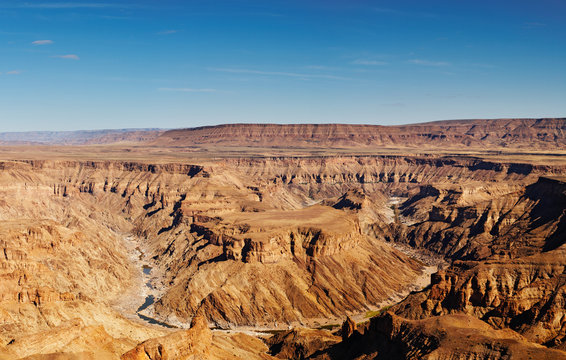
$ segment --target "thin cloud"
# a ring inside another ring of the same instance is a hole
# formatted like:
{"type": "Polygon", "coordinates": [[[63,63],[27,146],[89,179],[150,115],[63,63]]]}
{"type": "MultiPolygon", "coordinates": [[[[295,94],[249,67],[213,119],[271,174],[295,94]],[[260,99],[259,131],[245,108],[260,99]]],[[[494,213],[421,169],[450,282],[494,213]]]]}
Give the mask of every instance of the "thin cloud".
{"type": "Polygon", "coordinates": [[[246,13],[243,13],[243,15],[251,16],[266,17],[272,17],[270,18],[277,17],[286,17],[286,15],[280,13],[266,12],[250,12],[246,13]]]}
{"type": "Polygon", "coordinates": [[[389,8],[374,8],[373,11],[377,13],[378,13],[401,16],[415,17],[426,18],[430,18],[437,17],[437,15],[432,13],[420,12],[411,12],[405,11],[389,8]]]}
{"type": "Polygon", "coordinates": [[[412,59],[407,62],[409,63],[417,65],[439,67],[448,66],[452,65],[448,62],[440,61],[432,61],[420,59],[412,59]]]}
{"type": "Polygon", "coordinates": [[[349,78],[332,75],[324,74],[309,74],[289,72],[264,71],[249,69],[225,68],[210,68],[210,70],[222,72],[242,74],[251,74],[258,75],[275,76],[288,77],[308,79],[316,78],[338,80],[352,80],[349,78]]]}
{"type": "Polygon", "coordinates": [[[52,56],[54,58],[66,59],[73,60],[79,60],[80,58],[80,57],[74,54],[68,54],[64,55],[60,55],[52,56]]]}
{"type": "Polygon", "coordinates": [[[310,66],[305,66],[305,68],[313,70],[327,70],[325,71],[332,70],[336,70],[339,68],[333,67],[322,65],[308,65],[310,66]]]}
{"type": "Polygon", "coordinates": [[[0,8],[19,8],[42,9],[66,9],[89,8],[131,8],[132,5],[123,4],[101,3],[87,3],[65,2],[54,2],[52,3],[27,3],[12,5],[0,5],[0,8]]]}
{"type": "Polygon", "coordinates": [[[97,17],[108,20],[129,20],[133,18],[129,16],[120,16],[106,15],[102,15],[97,17]]]}
{"type": "Polygon", "coordinates": [[[497,67],[498,66],[492,65],[494,64],[478,63],[472,63],[467,66],[478,68],[487,69],[493,69],[497,67]]]}
{"type": "Polygon", "coordinates": [[[404,13],[398,10],[389,8],[374,8],[373,10],[376,12],[380,13],[397,14],[404,14],[404,13]]]}
{"type": "Polygon", "coordinates": [[[14,70],[6,72],[7,75],[18,75],[22,73],[22,71],[18,70],[14,70]]]}
{"type": "Polygon", "coordinates": [[[525,23],[524,27],[529,29],[538,28],[542,28],[547,26],[547,24],[546,23],[534,22],[529,22],[525,23]]]}
{"type": "Polygon", "coordinates": [[[52,40],[37,40],[30,43],[33,45],[50,45],[54,43],[52,40]]]}
{"type": "Polygon", "coordinates": [[[350,63],[356,65],[375,66],[379,66],[386,65],[389,63],[382,61],[370,60],[362,59],[358,59],[353,61],[350,63]]]}
{"type": "Polygon", "coordinates": [[[382,104],[382,106],[391,107],[396,107],[400,108],[408,106],[407,105],[407,104],[403,102],[395,102],[393,103],[386,103],[382,104]]]}
{"type": "Polygon", "coordinates": [[[158,91],[167,92],[182,92],[203,93],[210,93],[218,91],[216,89],[206,88],[158,88],[158,91]]]}
{"type": "Polygon", "coordinates": [[[159,32],[156,34],[161,35],[165,35],[174,34],[178,32],[178,30],[167,30],[159,32]]]}

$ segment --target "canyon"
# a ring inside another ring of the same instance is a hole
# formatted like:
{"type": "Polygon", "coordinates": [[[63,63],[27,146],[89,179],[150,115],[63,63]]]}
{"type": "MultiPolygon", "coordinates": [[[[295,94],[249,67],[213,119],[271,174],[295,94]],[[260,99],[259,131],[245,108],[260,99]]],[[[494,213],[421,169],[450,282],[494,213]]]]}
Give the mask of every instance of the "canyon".
{"type": "Polygon", "coordinates": [[[163,131],[154,129],[77,135],[77,139],[35,134],[44,143],[18,143],[5,136],[0,155],[0,359],[245,359],[304,358],[329,359],[464,359],[471,358],[566,359],[566,119],[501,119],[451,121],[392,127],[357,125],[286,125],[242,124],[163,131]]]}

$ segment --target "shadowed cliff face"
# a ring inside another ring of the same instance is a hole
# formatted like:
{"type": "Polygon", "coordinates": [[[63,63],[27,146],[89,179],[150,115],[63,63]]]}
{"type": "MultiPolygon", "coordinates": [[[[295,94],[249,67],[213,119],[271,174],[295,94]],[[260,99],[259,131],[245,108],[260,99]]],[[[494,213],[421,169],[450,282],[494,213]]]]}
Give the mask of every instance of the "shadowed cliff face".
{"type": "MultiPolygon", "coordinates": [[[[46,161],[0,162],[1,178],[0,219],[3,225],[1,268],[6,290],[0,298],[2,346],[20,350],[28,335],[61,326],[79,333],[103,318],[106,334],[95,331],[105,341],[124,337],[120,350],[108,349],[111,354],[134,347],[135,343],[163,333],[129,323],[110,308],[135,275],[119,237],[132,233],[141,239],[146,256],[152,260],[161,296],[147,310],[148,315],[175,325],[187,324],[200,310],[210,323],[222,326],[247,325],[272,327],[289,323],[312,325],[342,318],[345,313],[366,312],[408,290],[420,275],[423,264],[391,246],[394,241],[433,251],[457,261],[433,277],[432,287],[412,295],[392,310],[405,318],[393,323],[402,323],[437,315],[466,314],[500,328],[510,327],[522,333],[527,340],[558,347],[563,338],[564,204],[562,181],[544,176],[566,174],[565,167],[491,162],[468,158],[385,156],[380,157],[289,158],[220,160],[187,164],[150,164],[109,161],[46,161]],[[70,321],[73,310],[83,323],[72,324],[56,321],[59,317],[70,321]]],[[[388,334],[401,344],[409,340],[396,332],[388,334]]]]}
{"type": "MultiPolygon", "coordinates": [[[[480,182],[473,181],[450,183],[438,180],[407,191],[407,199],[399,204],[394,221],[388,223],[380,221],[368,225],[369,232],[375,236],[443,254],[455,260],[451,266],[433,275],[432,284],[428,289],[412,295],[391,309],[395,313],[409,319],[424,319],[420,323],[389,315],[383,315],[372,320],[370,329],[325,350],[311,351],[310,358],[374,358],[378,359],[415,358],[513,358],[565,358],[564,353],[549,351],[530,342],[562,349],[566,339],[564,274],[566,265],[565,246],[566,185],[562,177],[541,177],[535,182],[526,186],[516,181],[480,182]],[[492,329],[512,329],[523,335],[522,337],[511,331],[498,333],[492,329]],[[463,317],[456,318],[449,314],[467,314],[463,317]],[[463,318],[468,324],[462,325],[463,318]]],[[[364,199],[356,193],[339,199],[338,206],[357,209],[364,199]]],[[[299,344],[294,340],[285,347],[294,348],[299,344]]]]}
{"type": "Polygon", "coordinates": [[[391,239],[397,240],[445,254],[456,260],[450,267],[433,275],[431,287],[423,292],[412,295],[393,309],[397,314],[414,319],[447,314],[464,313],[477,317],[497,328],[510,328],[519,332],[531,341],[559,347],[565,339],[565,280],[564,276],[566,261],[564,225],[566,221],[566,183],[560,178],[542,178],[535,183],[518,189],[498,186],[498,192],[485,187],[475,191],[467,191],[442,188],[425,188],[404,203],[402,213],[419,218],[420,222],[408,225],[396,225],[391,239]]]}
{"type": "MultiPolygon", "coordinates": [[[[429,249],[454,259],[471,260],[515,258],[534,254],[559,247],[563,242],[560,229],[564,227],[563,215],[565,199],[563,181],[549,177],[541,177],[537,182],[525,187],[515,182],[452,184],[439,184],[422,186],[416,194],[410,197],[399,206],[401,220],[391,231],[392,235],[389,240],[404,242],[413,246],[429,249]]],[[[376,224],[375,231],[385,231],[376,224]]]]}
{"type": "Polygon", "coordinates": [[[391,313],[387,313],[378,317],[374,317],[366,324],[353,332],[350,336],[339,343],[311,353],[308,359],[374,359],[383,360],[406,359],[432,359],[436,360],[463,359],[566,359],[566,353],[529,342],[522,336],[510,330],[496,330],[484,322],[473,317],[465,315],[448,315],[418,320],[408,320],[391,313]]]}

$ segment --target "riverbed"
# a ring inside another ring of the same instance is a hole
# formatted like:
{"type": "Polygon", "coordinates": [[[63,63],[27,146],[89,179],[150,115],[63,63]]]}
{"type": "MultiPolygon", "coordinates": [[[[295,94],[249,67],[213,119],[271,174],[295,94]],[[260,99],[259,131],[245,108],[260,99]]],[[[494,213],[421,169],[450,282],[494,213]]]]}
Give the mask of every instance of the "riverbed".
{"type": "Polygon", "coordinates": [[[147,324],[160,326],[166,328],[173,328],[176,327],[153,318],[147,312],[154,303],[162,294],[157,285],[161,279],[158,275],[153,273],[153,268],[143,249],[140,239],[132,236],[125,236],[125,242],[129,257],[134,268],[134,273],[133,282],[122,298],[114,306],[120,313],[131,320],[141,321],[147,324]]]}

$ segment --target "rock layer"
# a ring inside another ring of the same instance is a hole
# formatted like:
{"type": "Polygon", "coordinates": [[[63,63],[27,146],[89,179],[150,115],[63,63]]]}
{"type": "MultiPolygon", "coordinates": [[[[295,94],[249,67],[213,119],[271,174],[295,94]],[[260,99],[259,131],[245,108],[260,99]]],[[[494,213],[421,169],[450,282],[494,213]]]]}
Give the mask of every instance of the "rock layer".
{"type": "Polygon", "coordinates": [[[565,338],[564,285],[564,272],[566,268],[565,235],[566,184],[562,179],[542,177],[535,183],[517,191],[487,196],[489,191],[466,198],[465,192],[452,193],[444,191],[424,190],[405,203],[404,213],[419,215],[412,210],[424,202],[427,198],[433,197],[427,219],[421,223],[398,227],[397,239],[404,239],[414,246],[420,246],[439,252],[444,252],[456,260],[450,267],[432,276],[432,286],[422,293],[414,294],[396,307],[396,313],[415,319],[444,314],[463,313],[475,316],[498,328],[511,328],[521,333],[532,341],[560,347],[565,338]]]}
{"type": "Polygon", "coordinates": [[[400,126],[355,125],[341,124],[297,124],[287,125],[265,124],[234,124],[165,131],[153,143],[162,146],[181,146],[209,144],[218,144],[235,146],[326,147],[379,146],[428,147],[455,147],[459,146],[496,149],[501,148],[556,149],[565,146],[566,118],[546,118],[544,119],[514,119],[442,121],[400,126]]]}
{"type": "MultiPolygon", "coordinates": [[[[409,288],[422,271],[423,264],[399,251],[392,242],[440,253],[455,263],[434,276],[431,288],[411,295],[393,310],[390,320],[392,330],[379,336],[396,340],[406,357],[453,351],[447,336],[427,328],[454,323],[455,334],[464,334],[458,313],[471,317],[466,322],[477,328],[482,345],[476,353],[491,357],[490,346],[507,351],[523,347],[534,354],[546,350],[528,341],[560,348],[563,340],[564,205],[562,175],[566,174],[564,165],[491,161],[468,157],[402,156],[333,157],[196,160],[190,163],[148,163],[129,161],[0,161],[0,220],[2,224],[0,263],[3,289],[0,302],[2,352],[18,358],[39,353],[39,348],[22,349],[21,343],[58,329],[78,334],[96,333],[94,345],[77,334],[78,346],[54,342],[48,349],[50,353],[64,352],[71,357],[115,341],[121,348],[107,348],[112,357],[127,346],[167,333],[129,322],[111,310],[112,303],[124,293],[127,283],[135,278],[121,236],[137,235],[157,277],[152,282],[161,295],[145,314],[178,325],[186,325],[201,310],[210,323],[226,327],[240,326],[281,327],[290,324],[321,324],[378,307],[409,288]],[[501,333],[484,325],[500,329],[511,328],[523,335],[501,333]],[[414,334],[421,342],[414,343],[405,335],[414,334]],[[78,317],[81,325],[73,325],[73,317],[78,317]],[[508,338],[520,345],[508,345],[508,338]],[[441,314],[441,320],[428,319],[441,314]]],[[[266,346],[249,337],[213,334],[210,348],[225,357],[235,353],[268,358],[266,346]],[[238,342],[250,347],[245,352],[238,342]]],[[[293,332],[273,343],[301,356],[322,356],[334,348],[332,335],[311,335],[328,341],[312,341],[296,347],[293,332]]],[[[145,343],[137,355],[163,356],[166,343],[172,353],[188,342],[185,331],[145,343]]],[[[365,336],[364,327],[357,326],[343,343],[365,336]]]]}

